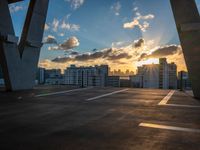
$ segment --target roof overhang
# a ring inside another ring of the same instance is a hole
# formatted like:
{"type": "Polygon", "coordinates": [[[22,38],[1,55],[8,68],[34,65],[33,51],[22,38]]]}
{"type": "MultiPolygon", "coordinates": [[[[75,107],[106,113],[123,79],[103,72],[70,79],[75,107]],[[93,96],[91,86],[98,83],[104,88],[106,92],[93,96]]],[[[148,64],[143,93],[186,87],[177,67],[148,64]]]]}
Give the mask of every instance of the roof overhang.
{"type": "Polygon", "coordinates": [[[8,0],[9,5],[11,3],[15,3],[20,1],[24,1],[22,0],[8,0]]]}

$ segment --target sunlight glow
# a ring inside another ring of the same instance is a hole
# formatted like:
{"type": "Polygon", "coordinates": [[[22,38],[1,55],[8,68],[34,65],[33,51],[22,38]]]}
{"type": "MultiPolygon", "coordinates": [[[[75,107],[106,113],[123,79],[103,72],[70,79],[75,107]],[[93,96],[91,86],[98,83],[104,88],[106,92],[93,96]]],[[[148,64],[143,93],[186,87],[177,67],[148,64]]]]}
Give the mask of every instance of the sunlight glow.
{"type": "Polygon", "coordinates": [[[159,64],[159,59],[155,58],[152,58],[142,61],[137,62],[136,65],[139,66],[153,64],[159,64]]]}

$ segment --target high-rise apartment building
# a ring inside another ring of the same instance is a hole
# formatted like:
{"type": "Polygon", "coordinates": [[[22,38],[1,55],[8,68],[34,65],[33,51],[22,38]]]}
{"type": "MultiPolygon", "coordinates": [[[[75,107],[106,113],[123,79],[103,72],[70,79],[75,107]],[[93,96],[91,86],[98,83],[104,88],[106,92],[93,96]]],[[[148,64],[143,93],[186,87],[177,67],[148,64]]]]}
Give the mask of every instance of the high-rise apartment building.
{"type": "Polygon", "coordinates": [[[159,61],[159,88],[162,89],[168,89],[169,87],[169,75],[168,64],[166,58],[160,58],[159,61]]]}
{"type": "Polygon", "coordinates": [[[183,90],[186,89],[190,89],[191,91],[192,87],[191,82],[189,78],[188,72],[184,71],[180,71],[179,73],[178,71],[178,88],[183,90]]]}
{"type": "Polygon", "coordinates": [[[81,83],[82,81],[82,79],[79,79],[79,77],[81,78],[83,75],[83,71],[79,69],[78,71],[78,68],[74,65],[72,65],[66,69],[64,73],[64,84],[71,85],[78,85],[80,81],[81,83]]]}
{"type": "Polygon", "coordinates": [[[169,89],[177,89],[177,65],[174,63],[170,63],[172,64],[168,64],[168,68],[169,78],[169,89]]]}
{"type": "Polygon", "coordinates": [[[45,69],[43,68],[38,68],[36,75],[36,79],[38,84],[44,84],[45,82],[45,69]]]}
{"type": "Polygon", "coordinates": [[[106,86],[111,87],[120,87],[120,77],[118,76],[108,76],[107,79],[106,86]]]}
{"type": "Polygon", "coordinates": [[[4,83],[2,68],[0,66],[0,86],[5,84],[4,83]]]}
{"type": "Polygon", "coordinates": [[[60,69],[50,69],[38,68],[36,76],[36,84],[41,84],[56,85],[63,84],[63,76],[60,69]]]}
{"type": "Polygon", "coordinates": [[[3,77],[3,74],[1,66],[0,67],[0,79],[4,78],[3,77]]]}
{"type": "Polygon", "coordinates": [[[71,67],[66,68],[64,75],[64,84],[72,85],[76,85],[84,87],[91,86],[99,86],[103,87],[106,86],[106,83],[108,75],[109,69],[108,70],[108,65],[94,66],[93,68],[92,66],[88,67],[77,67],[74,65],[69,66],[71,67]]]}
{"type": "Polygon", "coordinates": [[[50,70],[45,70],[45,84],[54,85],[58,85],[63,84],[63,77],[61,73],[61,69],[48,69],[50,70]]]}
{"type": "Polygon", "coordinates": [[[138,67],[138,72],[137,76],[138,75],[140,79],[140,87],[143,88],[159,88],[159,65],[157,64],[153,64],[151,65],[143,65],[142,67],[138,67]]]}
{"type": "Polygon", "coordinates": [[[131,86],[139,88],[151,88],[170,89],[176,89],[177,87],[177,67],[175,63],[168,64],[166,58],[160,58],[159,60],[159,64],[154,64],[144,65],[140,67],[138,67],[137,73],[136,75],[131,77],[131,86]]]}

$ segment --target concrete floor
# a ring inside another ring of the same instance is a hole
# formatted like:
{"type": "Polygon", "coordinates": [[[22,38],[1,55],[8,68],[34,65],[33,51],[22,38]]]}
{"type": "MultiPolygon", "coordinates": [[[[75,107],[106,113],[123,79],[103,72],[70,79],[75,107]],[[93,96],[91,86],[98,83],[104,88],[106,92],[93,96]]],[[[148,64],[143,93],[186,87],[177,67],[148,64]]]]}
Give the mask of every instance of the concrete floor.
{"type": "Polygon", "coordinates": [[[172,97],[167,97],[169,100],[166,105],[158,105],[168,94],[171,90],[139,89],[105,88],[93,88],[77,90],[73,91],[71,87],[39,87],[31,91],[27,91],[10,93],[0,92],[0,150],[184,150],[196,150],[200,149],[200,102],[192,98],[190,95],[176,91],[172,97]],[[156,124],[156,127],[148,127],[138,126],[142,123],[156,124]],[[160,129],[161,124],[167,126],[166,129],[160,129]],[[173,130],[168,128],[172,126],[173,130]],[[51,93],[48,95],[44,94],[51,93]]]}

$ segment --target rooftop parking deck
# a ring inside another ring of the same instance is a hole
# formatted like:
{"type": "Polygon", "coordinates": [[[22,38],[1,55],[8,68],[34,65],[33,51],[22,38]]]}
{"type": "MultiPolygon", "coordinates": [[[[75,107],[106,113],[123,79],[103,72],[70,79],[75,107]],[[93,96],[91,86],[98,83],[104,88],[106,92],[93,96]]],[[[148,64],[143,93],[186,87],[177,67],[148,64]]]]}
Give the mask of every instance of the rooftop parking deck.
{"type": "Polygon", "coordinates": [[[0,92],[0,149],[5,150],[63,150],[69,149],[70,150],[126,150],[132,149],[140,150],[172,150],[176,149],[195,150],[200,149],[200,102],[192,98],[189,94],[177,91],[150,89],[100,88],[90,88],[80,89],[62,86],[63,87],[38,87],[33,90],[20,92],[10,93],[0,92]]]}

